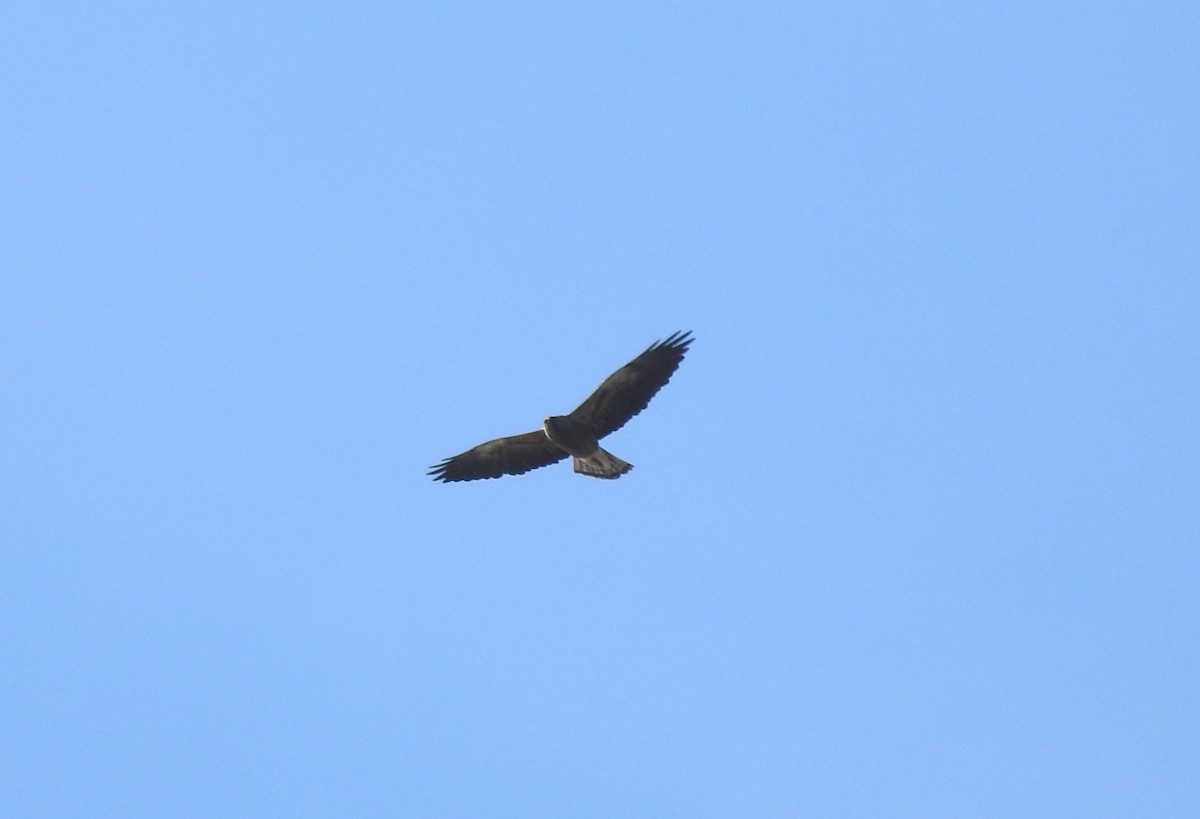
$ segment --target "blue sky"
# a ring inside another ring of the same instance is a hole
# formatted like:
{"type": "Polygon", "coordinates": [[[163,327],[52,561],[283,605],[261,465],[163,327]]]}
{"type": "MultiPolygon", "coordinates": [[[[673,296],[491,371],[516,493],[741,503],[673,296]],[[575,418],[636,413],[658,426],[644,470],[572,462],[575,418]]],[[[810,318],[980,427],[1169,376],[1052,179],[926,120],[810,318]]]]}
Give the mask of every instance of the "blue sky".
{"type": "Polygon", "coordinates": [[[1200,816],[1200,193],[1200,11],[1193,3],[527,3],[47,3],[9,8],[0,35],[4,122],[0,259],[0,542],[0,789],[7,817],[504,816],[1200,816]],[[575,407],[603,377],[657,339],[682,328],[697,335],[688,360],[646,411],[605,445],[637,467],[618,482],[591,481],[562,465],[499,481],[440,485],[424,475],[441,458],[575,407]]]}

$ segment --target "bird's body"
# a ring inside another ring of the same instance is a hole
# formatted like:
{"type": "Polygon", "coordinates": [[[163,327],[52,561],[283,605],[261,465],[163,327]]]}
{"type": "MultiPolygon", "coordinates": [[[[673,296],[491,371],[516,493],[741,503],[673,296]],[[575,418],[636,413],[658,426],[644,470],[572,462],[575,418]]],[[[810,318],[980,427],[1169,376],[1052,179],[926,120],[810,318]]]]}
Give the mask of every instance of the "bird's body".
{"type": "Polygon", "coordinates": [[[552,416],[545,419],[544,430],[547,438],[561,449],[574,456],[574,471],[592,476],[610,479],[615,479],[632,469],[632,465],[601,448],[595,436],[583,425],[568,416],[552,416]]]}
{"type": "Polygon", "coordinates": [[[494,478],[507,474],[516,475],[572,457],[576,473],[614,480],[632,469],[632,465],[601,448],[597,441],[618,429],[642,410],[676,370],[693,339],[688,332],[677,332],[663,341],[657,342],[632,361],[612,374],[574,411],[566,415],[546,417],[542,430],[492,440],[443,461],[428,472],[434,479],[447,482],[494,478]]]}

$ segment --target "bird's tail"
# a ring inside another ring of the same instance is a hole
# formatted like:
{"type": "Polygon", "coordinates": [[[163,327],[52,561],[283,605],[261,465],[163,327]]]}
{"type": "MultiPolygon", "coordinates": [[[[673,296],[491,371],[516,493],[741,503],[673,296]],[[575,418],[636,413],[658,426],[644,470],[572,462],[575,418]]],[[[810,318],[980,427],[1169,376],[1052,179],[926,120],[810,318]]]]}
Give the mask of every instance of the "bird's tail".
{"type": "Polygon", "coordinates": [[[575,457],[573,463],[575,472],[595,477],[607,479],[615,479],[631,470],[633,466],[629,463],[615,456],[600,447],[593,454],[585,457],[575,457]]]}

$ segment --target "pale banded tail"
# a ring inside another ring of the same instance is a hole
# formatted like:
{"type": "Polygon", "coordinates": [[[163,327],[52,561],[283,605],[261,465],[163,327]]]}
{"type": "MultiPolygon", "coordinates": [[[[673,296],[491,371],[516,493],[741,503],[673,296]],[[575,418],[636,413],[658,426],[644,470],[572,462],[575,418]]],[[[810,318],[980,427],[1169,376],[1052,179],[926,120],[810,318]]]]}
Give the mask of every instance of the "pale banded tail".
{"type": "Polygon", "coordinates": [[[585,457],[574,457],[574,472],[605,479],[615,479],[633,469],[633,465],[599,447],[592,455],[585,457]]]}

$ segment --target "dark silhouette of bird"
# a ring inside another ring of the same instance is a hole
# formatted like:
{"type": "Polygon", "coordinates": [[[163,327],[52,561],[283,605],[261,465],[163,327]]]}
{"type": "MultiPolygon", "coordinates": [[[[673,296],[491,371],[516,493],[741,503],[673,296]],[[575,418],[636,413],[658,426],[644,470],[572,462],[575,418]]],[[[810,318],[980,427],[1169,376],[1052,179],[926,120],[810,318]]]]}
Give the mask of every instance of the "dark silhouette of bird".
{"type": "Polygon", "coordinates": [[[654,395],[666,384],[681,362],[693,340],[689,332],[678,332],[653,344],[637,357],[611,375],[578,407],[567,415],[546,417],[542,429],[518,435],[494,439],[443,461],[430,469],[429,473],[435,480],[449,482],[496,478],[506,475],[517,475],[573,457],[575,472],[599,478],[615,479],[632,469],[632,465],[600,447],[598,441],[621,427],[646,407],[654,395]]]}

